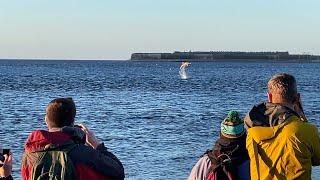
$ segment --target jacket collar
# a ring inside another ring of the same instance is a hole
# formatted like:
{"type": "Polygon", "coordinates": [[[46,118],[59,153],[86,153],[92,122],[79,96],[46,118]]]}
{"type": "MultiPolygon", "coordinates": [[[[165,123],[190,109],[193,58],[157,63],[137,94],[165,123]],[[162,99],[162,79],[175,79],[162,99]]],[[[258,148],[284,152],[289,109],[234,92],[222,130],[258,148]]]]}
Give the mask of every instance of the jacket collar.
{"type": "Polygon", "coordinates": [[[297,114],[291,109],[285,106],[282,106],[278,104],[272,103],[266,102],[268,103],[261,103],[257,105],[256,105],[246,114],[245,121],[245,128],[250,128],[254,126],[272,127],[278,125],[282,123],[287,119],[292,116],[297,116],[297,114]]]}
{"type": "Polygon", "coordinates": [[[84,144],[86,139],[85,134],[80,128],[74,127],[63,127],[63,128],[46,131],[44,130],[37,130],[32,132],[28,138],[24,148],[27,150],[36,150],[44,148],[46,145],[51,144],[57,144],[72,140],[76,142],[76,143],[80,143],[84,144]]]}

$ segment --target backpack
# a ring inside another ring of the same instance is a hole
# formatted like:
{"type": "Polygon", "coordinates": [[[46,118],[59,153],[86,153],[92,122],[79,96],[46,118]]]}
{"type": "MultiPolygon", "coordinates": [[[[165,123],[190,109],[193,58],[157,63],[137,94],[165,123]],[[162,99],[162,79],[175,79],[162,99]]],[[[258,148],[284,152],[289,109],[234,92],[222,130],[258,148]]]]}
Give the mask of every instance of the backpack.
{"type": "Polygon", "coordinates": [[[211,167],[208,174],[207,175],[207,180],[235,180],[239,179],[238,176],[237,171],[237,167],[232,161],[232,152],[233,152],[238,148],[237,146],[234,150],[226,151],[222,153],[218,153],[213,150],[207,150],[205,154],[207,154],[211,162],[211,167]]]}
{"type": "Polygon", "coordinates": [[[33,165],[30,178],[32,180],[72,180],[77,179],[77,174],[72,161],[68,155],[69,152],[74,149],[78,145],[73,142],[72,143],[68,143],[57,145],[47,145],[43,150],[30,152],[36,154],[37,159],[33,165]]]}

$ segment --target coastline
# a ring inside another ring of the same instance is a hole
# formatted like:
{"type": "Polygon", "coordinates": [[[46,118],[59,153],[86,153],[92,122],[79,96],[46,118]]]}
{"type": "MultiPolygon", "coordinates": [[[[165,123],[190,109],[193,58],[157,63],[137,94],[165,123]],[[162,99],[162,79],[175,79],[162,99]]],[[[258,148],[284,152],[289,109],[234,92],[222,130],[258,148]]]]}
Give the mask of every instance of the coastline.
{"type": "Polygon", "coordinates": [[[301,63],[320,63],[320,55],[302,54],[291,54],[287,51],[283,52],[269,52],[271,51],[265,52],[251,52],[229,51],[210,51],[204,52],[200,51],[192,52],[180,52],[176,51],[172,53],[132,53],[130,60],[133,61],[165,61],[170,62],[168,61],[179,62],[183,61],[198,62],[268,62],[301,63]]]}
{"type": "Polygon", "coordinates": [[[320,63],[320,60],[313,60],[299,59],[295,59],[277,60],[272,60],[254,59],[223,59],[205,60],[187,59],[130,59],[127,61],[144,62],[182,62],[186,61],[191,62],[236,62],[243,63],[241,62],[250,63],[250,62],[253,63],[320,63]]]}

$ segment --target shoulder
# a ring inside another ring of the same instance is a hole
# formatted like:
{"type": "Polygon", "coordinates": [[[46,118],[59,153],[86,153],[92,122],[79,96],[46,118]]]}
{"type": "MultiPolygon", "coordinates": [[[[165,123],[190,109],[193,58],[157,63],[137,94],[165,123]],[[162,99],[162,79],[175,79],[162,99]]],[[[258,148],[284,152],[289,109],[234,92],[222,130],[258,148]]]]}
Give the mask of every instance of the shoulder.
{"type": "Polygon", "coordinates": [[[201,157],[193,168],[188,178],[188,180],[192,180],[205,179],[211,166],[211,163],[209,158],[208,155],[205,154],[203,157],[201,157]]]}
{"type": "Polygon", "coordinates": [[[288,119],[290,122],[288,124],[288,128],[294,130],[298,132],[305,132],[301,134],[307,135],[310,134],[310,135],[314,135],[317,134],[318,136],[318,128],[314,125],[309,122],[303,121],[298,117],[297,116],[293,116],[288,119]]]}
{"type": "Polygon", "coordinates": [[[304,144],[310,147],[311,146],[315,145],[313,144],[318,144],[320,140],[319,135],[318,128],[314,125],[308,122],[302,121],[297,117],[293,117],[289,123],[285,126],[280,136],[283,137],[288,137],[292,139],[297,139],[304,144]]]}
{"type": "Polygon", "coordinates": [[[84,179],[106,179],[107,177],[111,179],[124,179],[124,171],[123,167],[121,163],[112,153],[107,151],[104,146],[106,152],[102,152],[99,150],[93,149],[92,147],[80,144],[71,151],[69,155],[76,169],[78,176],[84,179]]]}
{"type": "Polygon", "coordinates": [[[79,163],[86,164],[88,162],[93,161],[91,160],[95,159],[99,152],[91,147],[87,146],[83,144],[78,144],[69,154],[70,157],[75,164],[79,163]]]}
{"type": "Polygon", "coordinates": [[[210,168],[211,164],[210,158],[209,158],[207,154],[204,155],[204,156],[199,159],[195,166],[196,168],[201,170],[205,169],[210,168]]]}

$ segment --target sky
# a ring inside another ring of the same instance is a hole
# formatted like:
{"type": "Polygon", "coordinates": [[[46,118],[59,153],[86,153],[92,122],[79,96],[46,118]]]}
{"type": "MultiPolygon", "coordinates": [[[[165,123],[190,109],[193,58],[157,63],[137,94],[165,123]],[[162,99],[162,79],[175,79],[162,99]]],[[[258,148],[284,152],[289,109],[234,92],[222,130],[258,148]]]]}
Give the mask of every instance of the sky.
{"type": "Polygon", "coordinates": [[[130,59],[131,54],[137,52],[156,52],[193,51],[288,51],[292,54],[304,53],[320,55],[320,0],[314,0],[90,0],[56,0],[52,1],[36,0],[0,0],[0,59],[69,59],[124,60],[130,59]]]}

